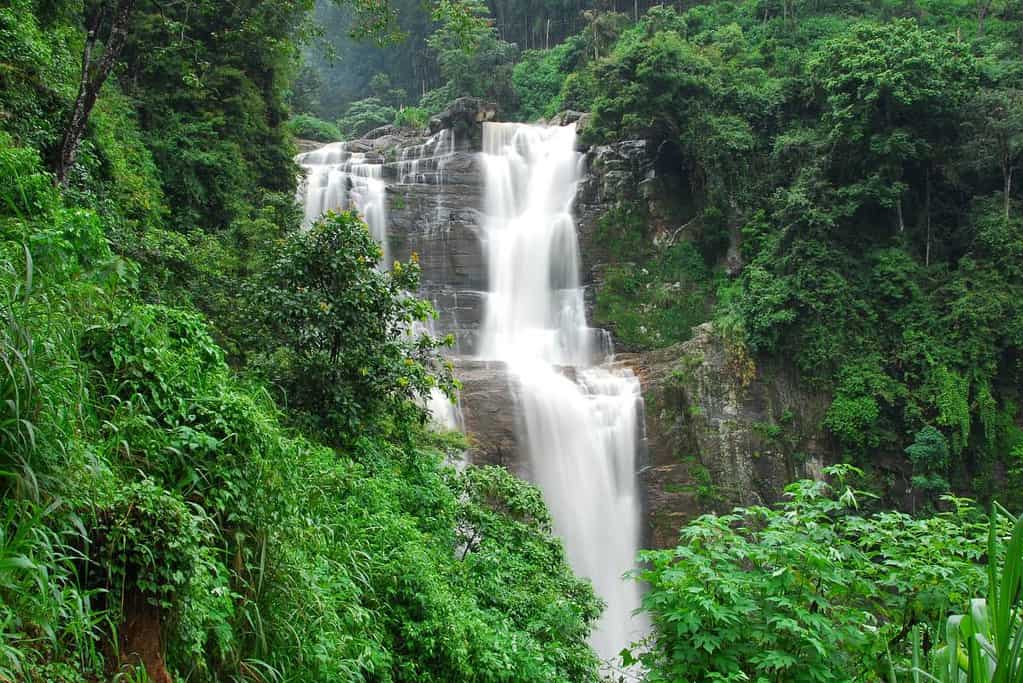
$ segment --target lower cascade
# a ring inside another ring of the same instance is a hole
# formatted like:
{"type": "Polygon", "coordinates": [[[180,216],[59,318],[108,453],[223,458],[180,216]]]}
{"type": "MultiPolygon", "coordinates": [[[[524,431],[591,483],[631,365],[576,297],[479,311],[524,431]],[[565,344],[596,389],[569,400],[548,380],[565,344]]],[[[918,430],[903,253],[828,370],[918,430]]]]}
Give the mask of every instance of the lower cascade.
{"type": "Polygon", "coordinates": [[[642,401],[638,379],[629,371],[612,368],[609,336],[586,325],[583,290],[579,276],[579,255],[572,209],[581,173],[581,155],[575,151],[576,126],[555,127],[486,123],[483,130],[483,158],[486,192],[484,231],[490,286],[479,354],[482,359],[504,361],[517,384],[516,398],[522,406],[524,439],[534,476],[542,491],[574,569],[590,580],[607,606],[591,642],[602,659],[614,658],[623,647],[645,635],[645,622],[632,614],[640,605],[640,585],[622,576],[632,569],[639,545],[641,505],[636,474],[641,424],[642,401]]]}

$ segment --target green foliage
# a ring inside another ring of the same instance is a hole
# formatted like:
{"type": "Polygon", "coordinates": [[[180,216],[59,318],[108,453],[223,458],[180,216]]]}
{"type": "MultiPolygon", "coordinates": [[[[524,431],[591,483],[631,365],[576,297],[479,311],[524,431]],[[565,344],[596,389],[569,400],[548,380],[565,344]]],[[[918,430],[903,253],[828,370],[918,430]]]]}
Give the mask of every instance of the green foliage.
{"type": "MultiPolygon", "coordinates": [[[[506,111],[515,111],[515,92],[512,83],[512,71],[517,52],[516,46],[501,40],[493,26],[487,21],[488,11],[482,0],[439,0],[434,11],[434,18],[440,25],[428,38],[427,44],[436,55],[439,71],[449,95],[483,97],[495,101],[506,111]]],[[[424,101],[421,106],[429,110],[433,108],[424,101]]]]}
{"type": "MultiPolygon", "coordinates": [[[[298,226],[290,196],[262,194],[260,208],[242,205],[225,233],[179,235],[160,225],[181,185],[154,192],[150,152],[171,138],[138,134],[126,101],[115,93],[97,111],[96,130],[74,189],[61,197],[38,154],[0,133],[0,360],[0,489],[0,679],[72,683],[106,679],[117,666],[115,645],[146,600],[160,617],[169,675],[185,680],[565,681],[597,681],[597,664],[586,640],[601,607],[588,585],[572,576],[537,491],[501,472],[457,474],[443,464],[440,440],[420,429],[419,397],[436,385],[453,388],[446,368],[436,365],[434,340],[407,332],[411,323],[431,314],[429,306],[408,296],[419,276],[415,262],[379,272],[379,250],[359,220],[347,214],[278,242],[280,225],[298,226]],[[230,368],[216,338],[229,321],[238,337],[266,346],[266,359],[286,359],[289,366],[270,368],[312,398],[289,414],[281,414],[267,391],[230,368]],[[143,292],[182,302],[195,294],[161,282],[160,272],[219,279],[203,300],[218,312],[242,308],[213,328],[191,307],[145,304],[134,291],[139,267],[113,255],[107,239],[143,258],[143,292]],[[318,433],[344,431],[345,451],[317,445],[283,426],[287,422],[315,425],[318,433]],[[252,309],[226,297],[225,280],[240,272],[246,275],[236,286],[271,315],[241,325],[252,309]],[[474,526],[483,533],[469,550],[463,537],[474,526]]],[[[238,156],[204,157],[211,174],[231,174],[238,156]]],[[[219,210],[214,201],[195,214],[212,226],[219,210]]],[[[121,671],[116,679],[146,679],[143,671],[121,671]]],[[[184,172],[192,159],[177,159],[184,172]]]]}
{"type": "Polygon", "coordinates": [[[76,78],[80,63],[72,51],[81,41],[74,27],[66,25],[43,27],[35,10],[35,2],[21,0],[5,4],[0,10],[0,124],[21,145],[49,151],[59,144],[63,133],[63,120],[52,115],[64,107],[75,95],[76,78]]]}
{"type": "Polygon", "coordinates": [[[1023,624],[1019,607],[1023,597],[1021,582],[1023,575],[1023,519],[1016,519],[1007,544],[1001,539],[996,510],[991,521],[988,548],[989,566],[986,598],[972,598],[965,613],[950,616],[943,632],[944,641],[941,647],[935,648],[928,672],[917,662],[913,672],[916,680],[923,676],[939,683],[959,683],[964,680],[980,683],[1010,683],[1023,679],[1023,624]]]}
{"type": "Polygon", "coordinates": [[[882,371],[878,358],[868,358],[858,363],[846,365],[840,372],[834,399],[825,417],[824,424],[847,448],[858,449],[879,446],[886,433],[879,421],[882,405],[892,405],[905,390],[882,371]]]}
{"type": "Polygon", "coordinates": [[[950,452],[948,443],[943,434],[934,427],[927,425],[917,433],[913,443],[906,449],[906,453],[914,467],[913,485],[926,491],[931,490],[941,492],[949,490],[949,484],[945,478],[951,463],[950,452]]]}
{"type": "Polygon", "coordinates": [[[551,117],[563,108],[563,102],[561,94],[568,72],[568,61],[573,52],[573,45],[565,43],[546,51],[534,50],[524,52],[514,68],[512,77],[515,90],[519,103],[519,116],[522,120],[531,121],[551,117]]]}
{"type": "Polygon", "coordinates": [[[809,65],[812,82],[822,90],[826,102],[824,123],[831,143],[842,146],[841,159],[852,160],[858,154],[864,169],[848,165],[840,171],[843,175],[858,171],[864,175],[845,192],[851,199],[874,202],[885,207],[900,206],[905,164],[923,159],[948,142],[949,122],[955,120],[957,107],[969,96],[977,81],[976,66],[965,45],[951,38],[923,30],[912,20],[900,20],[887,24],[863,23],[824,45],[809,65]]]}
{"type": "Polygon", "coordinates": [[[626,348],[655,348],[690,337],[692,328],[710,318],[707,302],[713,282],[711,271],[692,242],[684,241],[674,244],[650,247],[645,225],[648,216],[637,206],[622,206],[611,210],[601,218],[598,224],[597,240],[609,264],[597,293],[594,315],[596,322],[614,332],[616,340],[626,348]]]}
{"type": "Polygon", "coordinates": [[[106,572],[111,595],[122,600],[125,593],[136,591],[161,609],[170,609],[181,599],[193,575],[202,538],[199,528],[201,522],[195,518],[184,502],[147,479],[127,485],[117,492],[110,504],[99,512],[99,524],[93,532],[93,561],[106,572]]]}
{"type": "Polygon", "coordinates": [[[252,298],[255,314],[263,317],[267,332],[264,355],[256,362],[273,385],[280,387],[289,406],[310,416],[329,438],[344,441],[371,430],[383,428],[389,417],[399,431],[407,424],[425,420],[425,412],[415,406],[414,398],[427,395],[437,385],[449,393],[454,387],[449,370],[440,365],[434,351],[440,344],[426,334],[409,334],[409,326],[435,315],[430,304],[404,294],[418,289],[419,268],[416,259],[407,264],[396,262],[388,273],[376,269],[382,252],[361,220],[351,213],[330,214],[307,231],[294,234],[281,245],[252,298]]]}
{"type": "Polygon", "coordinates": [[[957,453],[963,449],[970,435],[971,419],[969,400],[969,381],[944,367],[940,367],[934,372],[935,393],[935,403],[938,409],[937,423],[952,429],[952,450],[957,453]]]}
{"type": "Polygon", "coordinates": [[[816,681],[879,680],[890,653],[907,663],[910,655],[909,629],[914,622],[935,623],[944,617],[946,605],[967,599],[985,573],[977,563],[985,552],[983,520],[960,501],[955,511],[922,520],[891,512],[861,515],[856,503],[869,497],[844,485],[847,469],[830,471],[839,480],[835,489],[823,482],[800,481],[787,487],[787,501],[778,507],[738,509],[729,515],[701,517],[684,528],[678,548],[641,554],[651,567],[637,574],[651,586],[642,603],[653,618],[656,631],[641,659],[651,670],[647,680],[759,680],[816,681]]]}
{"type": "Polygon", "coordinates": [[[609,60],[594,64],[594,81],[599,93],[593,103],[593,122],[590,135],[612,136],[617,135],[672,137],[678,136],[681,122],[687,120],[694,103],[709,93],[712,65],[699,49],[673,32],[662,32],[643,42],[624,41],[609,60]]]}
{"type": "Polygon", "coordinates": [[[300,114],[292,116],[288,123],[289,130],[295,137],[323,142],[334,142],[342,139],[342,135],[338,126],[334,124],[320,119],[310,114],[300,114]]]}
{"type": "Polygon", "coordinates": [[[349,139],[357,139],[374,129],[392,123],[397,115],[397,110],[393,107],[382,102],[379,98],[370,97],[351,104],[345,113],[338,121],[337,126],[344,136],[349,139]]]}
{"type": "Polygon", "coordinates": [[[425,128],[429,121],[429,111],[420,107],[402,107],[396,114],[393,122],[395,126],[402,128],[410,128],[418,130],[425,128]]]}

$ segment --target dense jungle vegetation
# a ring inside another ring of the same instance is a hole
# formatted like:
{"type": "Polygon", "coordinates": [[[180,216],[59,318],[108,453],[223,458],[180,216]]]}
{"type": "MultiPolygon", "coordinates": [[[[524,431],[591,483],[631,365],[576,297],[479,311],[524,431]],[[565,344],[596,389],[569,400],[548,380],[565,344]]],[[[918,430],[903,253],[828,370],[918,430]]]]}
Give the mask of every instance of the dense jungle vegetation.
{"type": "Polygon", "coordinates": [[[1014,174],[1023,157],[1023,9],[1003,0],[751,0],[699,3],[461,0],[375,2],[157,0],[11,0],[0,6],[0,655],[0,681],[522,681],[579,683],[617,675],[656,681],[1023,681],[1021,617],[1023,442],[1019,392],[1023,378],[1023,221],[1014,174]],[[507,117],[531,121],[569,108],[589,113],[580,134],[593,145],[640,137],[655,140],[687,184],[674,231],[663,235],[642,205],[622,205],[605,219],[606,239],[618,248],[597,298],[597,316],[631,349],[684,342],[692,325],[712,319],[742,371],[765,358],[789,358],[805,380],[834,396],[825,423],[848,463],[829,470],[827,481],[793,483],[783,505],[702,517],[683,529],[678,548],[644,553],[645,605],[656,631],[623,657],[638,673],[609,674],[586,643],[601,606],[588,583],[572,575],[538,490],[498,468],[451,468],[464,441],[433,430],[418,398],[432,389],[457,390],[437,339],[405,331],[433,314],[428,304],[404,295],[418,286],[416,260],[379,272],[380,250],[355,214],[331,214],[300,232],[294,138],[354,137],[384,123],[418,126],[461,94],[494,99],[507,117]],[[918,515],[892,511],[871,465],[899,458],[913,474],[918,515]]]}

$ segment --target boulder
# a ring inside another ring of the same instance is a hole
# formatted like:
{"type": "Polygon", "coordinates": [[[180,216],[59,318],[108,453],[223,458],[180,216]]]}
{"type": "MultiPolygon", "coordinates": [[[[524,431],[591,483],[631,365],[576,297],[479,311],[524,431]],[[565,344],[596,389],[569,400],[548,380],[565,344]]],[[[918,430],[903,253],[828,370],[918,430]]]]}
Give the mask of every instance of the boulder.
{"type": "Polygon", "coordinates": [[[498,109],[496,104],[486,102],[480,98],[463,97],[454,101],[441,113],[431,118],[429,122],[429,130],[432,135],[443,129],[449,129],[458,132],[467,132],[485,122],[497,120],[498,109]]]}

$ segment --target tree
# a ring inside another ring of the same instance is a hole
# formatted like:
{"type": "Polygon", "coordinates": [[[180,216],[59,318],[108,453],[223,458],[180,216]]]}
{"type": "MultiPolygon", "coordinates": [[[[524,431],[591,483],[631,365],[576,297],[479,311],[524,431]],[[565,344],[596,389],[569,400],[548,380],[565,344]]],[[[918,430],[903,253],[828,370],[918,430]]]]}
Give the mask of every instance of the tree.
{"type": "Polygon", "coordinates": [[[370,97],[355,102],[350,105],[343,117],[338,120],[338,127],[347,138],[352,139],[359,138],[374,129],[392,123],[397,112],[395,108],[386,104],[377,97],[370,97]]]}
{"type": "Polygon", "coordinates": [[[912,463],[914,472],[913,485],[927,492],[934,492],[943,493],[950,488],[946,477],[951,463],[949,445],[944,435],[939,430],[929,425],[922,428],[916,435],[913,443],[904,450],[912,463]]]}
{"type": "Polygon", "coordinates": [[[631,43],[610,57],[594,64],[594,84],[598,84],[598,93],[593,104],[593,121],[590,135],[606,138],[618,135],[647,136],[662,140],[677,139],[701,101],[708,99],[714,91],[714,65],[705,53],[673,31],[657,32],[646,41],[631,43]]]}
{"type": "Polygon", "coordinates": [[[485,97],[495,99],[507,112],[515,109],[515,92],[512,83],[512,70],[517,52],[516,46],[501,40],[489,19],[486,5],[480,0],[440,0],[435,7],[433,18],[441,24],[427,41],[428,46],[435,52],[442,77],[450,94],[456,97],[463,96],[485,97]]]}
{"type": "Polygon", "coordinates": [[[559,675],[574,683],[592,682],[598,666],[595,655],[586,640],[603,607],[589,582],[578,578],[570,571],[562,542],[553,535],[552,522],[540,491],[502,467],[468,467],[455,481],[454,491],[459,501],[457,543],[467,589],[478,595],[482,606],[513,617],[522,630],[534,634],[546,652],[557,656],[559,675]]]}
{"type": "Polygon", "coordinates": [[[1010,218],[1013,177],[1023,159],[1023,91],[1016,89],[985,90],[978,92],[968,104],[967,135],[964,147],[973,166],[980,170],[996,165],[1000,168],[1002,176],[1003,208],[1006,220],[1010,218]]]}
{"type": "Polygon", "coordinates": [[[112,7],[105,3],[88,5],[86,19],[87,33],[84,46],[78,91],[64,136],[55,168],[56,179],[59,184],[66,186],[68,182],[68,173],[74,164],[87,127],[89,117],[97,101],[100,91],[115,66],[126,41],[130,22],[138,0],[118,0],[112,7]],[[93,54],[102,33],[106,33],[102,40],[104,48],[101,56],[97,57],[93,54]]]}
{"type": "Polygon", "coordinates": [[[415,258],[408,264],[395,263],[390,273],[377,269],[382,250],[371,237],[365,224],[354,213],[329,213],[309,230],[293,234],[278,247],[271,264],[250,296],[254,314],[264,323],[266,352],[254,363],[284,393],[288,405],[304,413],[315,427],[336,442],[346,442],[369,430],[393,431],[400,437],[408,426],[425,422],[426,414],[417,401],[438,386],[449,394],[455,389],[449,366],[440,362],[435,351],[442,344],[428,335],[411,332],[412,323],[424,321],[434,313],[431,305],[406,294],[418,290],[419,268],[415,258]]]}
{"type": "Polygon", "coordinates": [[[899,20],[886,24],[860,23],[841,36],[828,42],[810,62],[810,74],[823,105],[828,139],[835,148],[830,161],[837,181],[849,186],[848,192],[861,202],[895,209],[898,232],[904,231],[903,196],[907,187],[907,173],[913,165],[927,165],[935,149],[948,144],[960,103],[966,100],[977,81],[977,67],[965,44],[921,28],[912,20],[899,20]]]}

